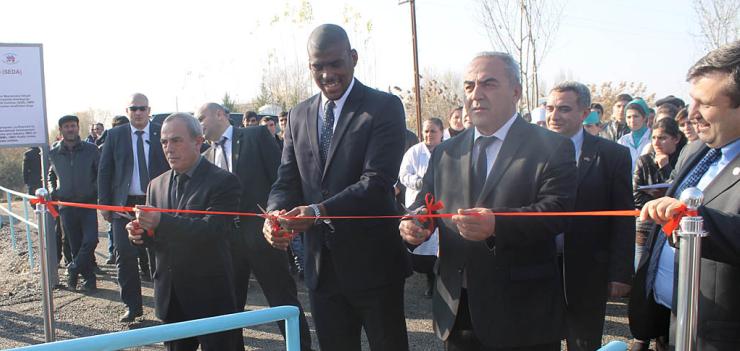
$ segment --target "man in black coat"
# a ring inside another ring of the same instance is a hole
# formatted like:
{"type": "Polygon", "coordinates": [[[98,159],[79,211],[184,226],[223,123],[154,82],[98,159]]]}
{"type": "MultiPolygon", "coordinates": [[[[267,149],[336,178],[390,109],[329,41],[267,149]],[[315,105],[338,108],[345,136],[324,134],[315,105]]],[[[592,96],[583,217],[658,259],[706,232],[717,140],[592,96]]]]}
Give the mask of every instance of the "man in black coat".
{"type": "Polygon", "coordinates": [[[279,218],[284,230],[274,232],[269,221],[265,221],[264,234],[273,246],[285,249],[291,240],[286,231],[305,232],[306,263],[305,276],[321,350],[360,350],[360,337],[363,326],[372,350],[408,350],[404,313],[403,292],[404,278],[410,272],[405,250],[398,234],[397,221],[384,219],[350,220],[317,220],[317,216],[366,215],[387,215],[395,212],[393,185],[396,181],[403,152],[405,123],[403,106],[397,97],[366,87],[353,77],[358,54],[350,45],[346,32],[337,25],[321,25],[311,33],[308,44],[309,66],[314,79],[321,92],[296,106],[289,115],[281,164],[268,201],[268,209],[272,214],[292,218],[279,218]]]}
{"type": "MultiPolygon", "coordinates": [[[[561,265],[567,309],[566,313],[568,333],[567,342],[569,350],[595,350],[601,347],[607,297],[621,297],[629,292],[633,270],[635,222],[632,217],[573,217],[568,230],[555,238],[561,265]]],[[[590,112],[591,98],[589,88],[579,82],[568,81],[557,84],[550,92],[546,107],[547,128],[571,139],[576,151],[575,157],[578,167],[578,185],[575,211],[627,210],[635,208],[631,191],[631,157],[628,149],[618,144],[585,132],[582,123],[590,112]]]]}
{"type": "MultiPolygon", "coordinates": [[[[437,276],[432,306],[435,332],[445,343],[447,350],[560,350],[560,341],[565,333],[565,306],[558,276],[555,236],[566,230],[567,220],[562,217],[517,217],[495,216],[490,212],[551,212],[571,210],[574,202],[577,174],[573,144],[567,138],[526,122],[515,111],[522,91],[518,65],[508,53],[491,52],[478,54],[470,64],[464,80],[465,104],[474,126],[437,146],[433,152],[420,194],[410,209],[423,209],[425,194],[431,194],[446,206],[440,212],[456,215],[435,221],[439,232],[439,257],[435,272],[437,276]]],[[[430,237],[431,231],[409,219],[400,223],[401,235],[410,245],[419,245],[430,237]]]]}
{"type": "MultiPolygon", "coordinates": [[[[687,77],[691,85],[690,92],[691,99],[689,115],[700,138],[683,149],[672,174],[672,186],[665,197],[645,203],[641,213],[641,220],[652,220],[659,225],[647,239],[645,250],[635,276],[635,288],[631,295],[629,306],[630,330],[636,338],[644,340],[655,337],[669,335],[671,344],[675,343],[675,320],[676,292],[674,288],[678,279],[678,251],[667,238],[661,227],[678,212],[681,203],[678,199],[685,188],[696,187],[704,193],[703,203],[698,209],[698,213],[703,219],[708,236],[702,239],[700,271],[702,275],[698,285],[697,350],[740,350],[740,230],[740,119],[740,40],[710,52],[689,70],[687,77]]],[[[640,350],[646,350],[648,345],[642,344],[640,350]]]]}
{"type": "MultiPolygon", "coordinates": [[[[99,166],[98,185],[98,203],[102,205],[131,206],[144,204],[147,186],[150,180],[160,175],[169,168],[164,156],[160,142],[160,125],[149,122],[150,107],[146,96],[137,93],[131,96],[127,110],[130,123],[110,129],[103,148],[99,166]]],[[[127,219],[108,211],[101,211],[104,218],[111,223],[116,253],[116,261],[118,273],[118,282],[121,289],[121,298],[128,309],[120,319],[123,322],[132,322],[134,318],[142,315],[141,281],[138,273],[137,260],[139,253],[136,247],[132,246],[128,239],[125,227],[127,219]]]]}
{"type": "Polygon", "coordinates": [[[27,190],[30,195],[35,195],[35,190],[42,187],[41,161],[40,148],[38,147],[32,147],[24,152],[22,167],[24,184],[27,186],[27,190]]]}
{"type": "MultiPolygon", "coordinates": [[[[239,212],[260,213],[259,206],[265,207],[271,187],[277,177],[277,172],[280,162],[280,151],[276,141],[266,127],[262,126],[235,128],[229,122],[228,115],[221,105],[214,103],[207,103],[200,108],[196,115],[203,129],[205,138],[213,144],[203,154],[208,161],[234,174],[240,179],[241,187],[239,212]]],[[[264,219],[252,216],[241,216],[239,220],[238,230],[230,236],[235,280],[237,309],[243,309],[246,303],[250,273],[253,272],[270,306],[294,305],[301,310],[300,320],[302,349],[306,350],[311,348],[310,332],[297,295],[297,287],[288,269],[286,252],[275,248],[268,244],[261,232],[264,219]]],[[[280,330],[284,335],[284,322],[279,322],[280,330]]]]}
{"type": "MultiPolygon", "coordinates": [[[[136,245],[148,244],[154,250],[157,262],[154,278],[155,310],[157,317],[166,323],[172,323],[215,316],[237,312],[234,295],[233,275],[229,243],[234,217],[227,215],[215,215],[168,213],[140,210],[149,207],[154,208],[234,212],[238,209],[240,184],[236,176],[208,162],[200,155],[200,147],[204,140],[200,126],[195,118],[185,113],[177,113],[167,117],[163,123],[161,141],[171,169],[153,180],[148,188],[146,206],[137,206],[137,220],[127,224],[128,238],[136,245]],[[145,239],[148,230],[153,236],[145,239]]],[[[203,350],[244,350],[241,341],[241,329],[165,342],[167,350],[197,350],[199,343],[203,350]]]]}

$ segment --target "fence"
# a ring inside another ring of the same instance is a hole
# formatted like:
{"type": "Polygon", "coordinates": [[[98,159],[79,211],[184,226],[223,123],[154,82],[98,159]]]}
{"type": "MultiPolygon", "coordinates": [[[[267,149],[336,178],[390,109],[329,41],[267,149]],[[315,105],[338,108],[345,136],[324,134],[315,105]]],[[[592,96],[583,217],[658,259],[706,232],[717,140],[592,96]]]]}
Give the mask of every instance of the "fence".
{"type": "Polygon", "coordinates": [[[75,350],[98,351],[109,351],[153,344],[160,342],[173,340],[208,334],[283,320],[287,321],[286,326],[285,338],[288,351],[298,351],[300,347],[299,320],[298,321],[299,311],[296,306],[281,306],[255,311],[245,312],[157,326],[140,329],[73,339],[12,349],[7,351],[54,351],[75,350]]]}
{"type": "MultiPolygon", "coordinates": [[[[34,221],[29,219],[29,200],[35,197],[15,191],[0,186],[0,191],[5,192],[5,198],[7,201],[7,207],[0,206],[0,210],[8,214],[10,234],[12,249],[17,251],[15,223],[15,219],[25,224],[26,237],[27,243],[27,252],[29,264],[29,272],[33,272],[34,263],[33,246],[31,236],[31,228],[38,230],[38,226],[34,221]],[[13,202],[12,197],[22,198],[24,213],[22,217],[18,214],[14,213],[12,206],[13,202]]],[[[0,226],[2,226],[2,217],[0,217],[0,226]]]]}

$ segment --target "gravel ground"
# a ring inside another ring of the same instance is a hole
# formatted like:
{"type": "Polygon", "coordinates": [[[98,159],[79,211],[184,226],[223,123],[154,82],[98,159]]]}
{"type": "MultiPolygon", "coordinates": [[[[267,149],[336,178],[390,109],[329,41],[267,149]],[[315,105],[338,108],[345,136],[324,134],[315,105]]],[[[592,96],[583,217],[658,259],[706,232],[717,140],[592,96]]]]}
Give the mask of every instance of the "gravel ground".
{"type": "MultiPolygon", "coordinates": [[[[100,241],[96,254],[98,263],[105,274],[98,276],[98,291],[90,295],[68,291],[62,287],[54,290],[54,305],[57,340],[68,339],[150,326],[159,324],[153,312],[153,288],[151,283],[143,282],[142,292],[144,296],[144,317],[132,324],[121,323],[117,321],[124,308],[118,297],[118,288],[115,282],[115,266],[103,264],[107,257],[107,238],[101,223],[100,241]]],[[[18,251],[13,251],[10,245],[7,219],[0,231],[0,349],[40,343],[44,340],[38,264],[30,273],[26,251],[25,231],[16,230],[18,251]]],[[[406,316],[410,349],[415,350],[442,350],[442,344],[433,334],[431,319],[431,300],[422,297],[426,281],[422,275],[414,275],[407,280],[405,292],[406,316]]],[[[245,329],[244,333],[247,350],[283,350],[285,347],[276,325],[274,323],[245,329]]],[[[618,299],[608,302],[604,343],[613,340],[627,340],[629,333],[626,317],[626,299],[618,299]]],[[[252,278],[248,298],[248,310],[255,310],[267,307],[258,283],[252,278]]],[[[318,349],[305,286],[299,281],[299,297],[306,311],[312,333],[314,348],[318,349]]],[[[163,350],[159,344],[137,348],[132,350],[163,350]]],[[[59,268],[60,281],[64,281],[65,271],[59,268]]],[[[38,247],[35,242],[37,236],[34,232],[34,248],[38,247]]],[[[365,341],[363,350],[369,349],[365,341]]]]}

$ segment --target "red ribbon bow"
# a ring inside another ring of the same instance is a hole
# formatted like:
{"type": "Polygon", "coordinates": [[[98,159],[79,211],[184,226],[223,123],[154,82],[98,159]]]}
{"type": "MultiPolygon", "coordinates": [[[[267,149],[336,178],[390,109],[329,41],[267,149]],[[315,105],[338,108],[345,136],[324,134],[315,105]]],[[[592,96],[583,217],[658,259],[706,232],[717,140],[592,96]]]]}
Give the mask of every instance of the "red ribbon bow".
{"type": "Polygon", "coordinates": [[[49,212],[53,217],[53,218],[57,218],[59,216],[58,212],[54,206],[51,201],[46,200],[44,197],[40,196],[36,197],[38,198],[28,200],[30,201],[28,202],[33,205],[39,204],[44,205],[46,206],[49,212]]]}
{"type": "MultiPolygon", "coordinates": [[[[433,213],[444,208],[444,205],[442,201],[435,201],[434,196],[430,193],[425,194],[425,202],[426,214],[427,216],[435,214],[433,213]]],[[[419,217],[418,220],[423,223],[429,221],[428,228],[431,233],[434,229],[434,222],[431,217],[419,217]]]]}
{"type": "Polygon", "coordinates": [[[677,208],[678,213],[670,220],[663,226],[663,231],[669,238],[672,234],[679,226],[681,219],[686,216],[690,216],[694,217],[699,215],[697,210],[689,210],[685,204],[681,204],[679,208],[677,208]]]}

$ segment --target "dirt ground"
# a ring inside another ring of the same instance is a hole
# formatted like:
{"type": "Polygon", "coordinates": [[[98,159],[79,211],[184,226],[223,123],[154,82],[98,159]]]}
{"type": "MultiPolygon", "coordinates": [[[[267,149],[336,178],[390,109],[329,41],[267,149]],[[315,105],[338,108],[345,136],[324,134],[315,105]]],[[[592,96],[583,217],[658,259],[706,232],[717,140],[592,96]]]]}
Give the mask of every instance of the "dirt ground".
{"type": "MultiPolygon", "coordinates": [[[[25,226],[16,226],[16,250],[11,249],[7,216],[0,231],[0,349],[16,347],[40,343],[44,341],[41,295],[39,280],[38,259],[33,270],[29,271],[25,226]]],[[[69,339],[131,329],[141,328],[159,324],[153,312],[153,285],[143,281],[142,290],[144,297],[144,317],[133,324],[119,323],[118,318],[124,311],[115,281],[115,266],[103,264],[107,257],[107,238],[101,221],[100,238],[96,254],[97,261],[104,274],[98,276],[98,291],[90,295],[58,288],[53,292],[57,340],[69,339]]],[[[407,280],[405,292],[406,316],[410,350],[442,350],[442,344],[433,334],[431,319],[431,300],[423,297],[425,280],[423,276],[416,274],[407,280]]],[[[276,325],[272,323],[244,329],[244,334],[247,350],[285,350],[285,345],[276,325]]],[[[628,341],[629,333],[626,317],[626,299],[617,299],[609,302],[605,327],[604,343],[613,340],[628,341]]],[[[268,307],[258,283],[252,279],[248,296],[248,310],[256,310],[268,307]]],[[[299,297],[306,311],[313,338],[314,350],[318,348],[310,312],[307,291],[302,282],[298,281],[299,297]]],[[[131,349],[134,350],[163,350],[162,344],[131,349]]],[[[34,251],[38,248],[37,242],[38,235],[33,232],[34,251]]],[[[64,282],[65,270],[59,268],[60,281],[64,282]]],[[[363,350],[369,349],[365,341],[363,350]]]]}

